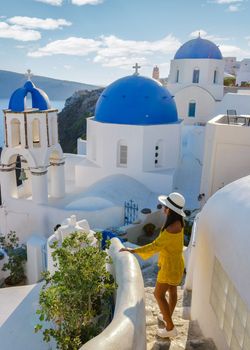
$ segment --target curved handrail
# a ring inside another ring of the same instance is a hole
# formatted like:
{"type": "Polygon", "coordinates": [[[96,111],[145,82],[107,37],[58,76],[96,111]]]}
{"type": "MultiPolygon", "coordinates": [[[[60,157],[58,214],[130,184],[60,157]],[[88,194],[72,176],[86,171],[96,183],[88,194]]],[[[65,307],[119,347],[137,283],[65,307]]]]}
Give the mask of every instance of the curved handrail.
{"type": "Polygon", "coordinates": [[[98,349],[107,350],[146,350],[146,333],[145,310],[145,306],[144,285],[139,264],[134,256],[128,252],[119,253],[119,249],[123,247],[122,243],[116,238],[112,238],[109,253],[113,261],[113,274],[118,286],[116,296],[114,317],[112,321],[103,332],[82,346],[79,350],[94,350],[98,349]]]}

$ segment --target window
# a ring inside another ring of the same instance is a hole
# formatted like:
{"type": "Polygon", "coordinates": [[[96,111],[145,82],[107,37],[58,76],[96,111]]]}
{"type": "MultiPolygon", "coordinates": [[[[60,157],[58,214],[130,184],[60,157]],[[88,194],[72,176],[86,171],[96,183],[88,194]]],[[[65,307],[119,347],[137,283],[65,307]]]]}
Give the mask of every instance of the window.
{"type": "Polygon", "coordinates": [[[189,101],[188,113],[188,117],[195,117],[196,106],[196,102],[192,101],[190,103],[189,101]]]}
{"type": "Polygon", "coordinates": [[[126,142],[124,141],[120,141],[118,144],[118,167],[126,167],[127,165],[128,152],[128,148],[126,142]]]}
{"type": "Polygon", "coordinates": [[[214,72],[213,83],[216,84],[218,83],[218,72],[216,69],[214,72]]]}
{"type": "Polygon", "coordinates": [[[179,69],[177,69],[176,74],[176,83],[180,82],[179,81],[179,69]]]}
{"type": "Polygon", "coordinates": [[[199,69],[194,69],[193,74],[193,83],[199,83],[199,73],[200,73],[199,69]]]}
{"type": "Polygon", "coordinates": [[[154,153],[154,161],[155,167],[160,167],[162,166],[163,158],[163,153],[162,155],[163,149],[163,140],[158,140],[155,146],[154,153]]]}

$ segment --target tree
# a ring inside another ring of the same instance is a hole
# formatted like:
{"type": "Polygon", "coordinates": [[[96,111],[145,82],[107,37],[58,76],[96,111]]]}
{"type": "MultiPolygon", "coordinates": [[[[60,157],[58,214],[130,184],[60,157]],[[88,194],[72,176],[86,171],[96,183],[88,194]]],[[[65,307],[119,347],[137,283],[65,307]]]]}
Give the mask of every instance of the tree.
{"type": "MultiPolygon", "coordinates": [[[[45,272],[45,283],[41,291],[39,300],[40,308],[37,312],[40,316],[40,321],[45,321],[52,322],[52,326],[43,330],[44,339],[47,343],[52,337],[56,340],[58,349],[67,350],[72,350],[79,349],[80,346],[101,332],[107,325],[110,319],[112,304],[112,296],[116,286],[111,274],[106,269],[107,263],[110,263],[110,259],[105,251],[100,250],[100,242],[101,238],[98,234],[98,246],[91,246],[86,233],[80,232],[74,232],[66,238],[60,247],[58,241],[54,242],[52,246],[55,250],[52,254],[53,259],[58,269],[52,276],[49,272],[45,272]]],[[[35,329],[36,332],[43,328],[44,325],[38,324],[35,329]]]]}

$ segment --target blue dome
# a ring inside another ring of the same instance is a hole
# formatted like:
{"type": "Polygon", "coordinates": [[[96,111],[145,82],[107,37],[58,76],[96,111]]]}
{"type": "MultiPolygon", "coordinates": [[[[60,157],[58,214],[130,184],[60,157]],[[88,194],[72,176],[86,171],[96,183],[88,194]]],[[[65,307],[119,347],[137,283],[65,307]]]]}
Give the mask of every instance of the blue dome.
{"type": "Polygon", "coordinates": [[[166,88],[163,87],[160,83],[153,79],[137,75],[124,77],[114,82],[105,89],[97,101],[95,112],[95,120],[101,122],[118,124],[141,125],[149,125],[173,123],[178,121],[177,111],[175,101],[166,88]]]}
{"type": "Polygon", "coordinates": [[[177,51],[173,59],[223,59],[221,52],[216,44],[208,40],[199,37],[195,39],[193,39],[183,44],[177,51]]]}
{"type": "Polygon", "coordinates": [[[49,99],[46,93],[43,91],[35,87],[35,86],[31,81],[27,81],[22,88],[20,88],[14,91],[10,99],[9,104],[9,109],[12,111],[17,112],[21,112],[25,110],[25,106],[26,98],[27,94],[30,93],[32,98],[32,108],[35,108],[41,110],[46,110],[51,108],[50,105],[49,99]]]}

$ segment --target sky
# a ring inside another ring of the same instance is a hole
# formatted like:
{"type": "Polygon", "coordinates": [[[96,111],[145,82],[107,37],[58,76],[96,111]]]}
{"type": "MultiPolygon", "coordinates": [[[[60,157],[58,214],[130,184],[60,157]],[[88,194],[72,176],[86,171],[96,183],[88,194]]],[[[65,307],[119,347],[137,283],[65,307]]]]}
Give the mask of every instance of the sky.
{"type": "Polygon", "coordinates": [[[250,1],[246,0],[0,0],[0,69],[24,73],[29,69],[36,75],[40,75],[56,78],[104,86],[119,78],[133,73],[133,66],[137,61],[140,66],[140,75],[151,76],[154,65],[159,65],[161,78],[168,77],[170,62],[178,48],[187,41],[198,36],[199,31],[202,38],[210,39],[217,44],[224,56],[234,56],[239,60],[250,57],[250,1]]]}

